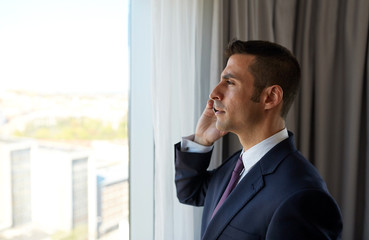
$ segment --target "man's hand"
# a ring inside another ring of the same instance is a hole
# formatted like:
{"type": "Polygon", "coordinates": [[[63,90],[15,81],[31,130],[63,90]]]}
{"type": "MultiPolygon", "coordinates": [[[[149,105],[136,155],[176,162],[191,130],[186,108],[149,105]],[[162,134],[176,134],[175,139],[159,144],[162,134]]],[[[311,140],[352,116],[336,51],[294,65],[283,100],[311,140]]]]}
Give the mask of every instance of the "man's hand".
{"type": "Polygon", "coordinates": [[[197,126],[194,141],[200,144],[205,146],[209,146],[211,145],[217,140],[224,136],[224,135],[228,133],[224,131],[219,131],[216,127],[216,123],[217,119],[213,110],[213,100],[208,100],[208,101],[207,105],[200,118],[197,124],[197,126]]]}

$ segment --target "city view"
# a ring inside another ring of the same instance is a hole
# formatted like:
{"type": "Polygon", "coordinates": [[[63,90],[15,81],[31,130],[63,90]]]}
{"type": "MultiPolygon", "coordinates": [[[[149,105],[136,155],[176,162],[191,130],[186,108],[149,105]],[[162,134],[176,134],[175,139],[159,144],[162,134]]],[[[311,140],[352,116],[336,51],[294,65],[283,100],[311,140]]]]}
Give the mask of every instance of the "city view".
{"type": "Polygon", "coordinates": [[[129,47],[128,38],[129,0],[75,0],[71,1],[41,0],[15,0],[13,1],[0,1],[0,191],[0,240],[125,240],[129,239],[128,206],[129,202],[128,167],[129,158],[127,128],[129,76],[129,47]]]}
{"type": "Polygon", "coordinates": [[[0,202],[0,239],[26,240],[66,239],[128,239],[128,148],[127,125],[128,101],[127,95],[119,94],[49,94],[17,90],[0,91],[0,191],[2,195],[0,202]]]}

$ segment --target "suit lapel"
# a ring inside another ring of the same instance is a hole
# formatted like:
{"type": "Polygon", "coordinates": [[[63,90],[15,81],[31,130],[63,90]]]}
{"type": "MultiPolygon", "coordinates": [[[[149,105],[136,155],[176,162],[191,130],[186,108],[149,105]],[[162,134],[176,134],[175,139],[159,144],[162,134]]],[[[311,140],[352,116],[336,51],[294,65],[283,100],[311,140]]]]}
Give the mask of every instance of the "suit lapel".
{"type": "MultiPolygon", "coordinates": [[[[222,184],[217,186],[222,186],[222,190],[219,195],[217,201],[213,201],[211,208],[211,212],[208,213],[207,220],[210,221],[203,235],[203,240],[212,239],[217,239],[224,229],[238,212],[264,187],[264,181],[263,176],[271,174],[276,170],[278,166],[287,155],[296,150],[293,141],[293,136],[290,132],[290,137],[280,143],[269,151],[246,175],[228,197],[224,203],[220,208],[214,217],[210,219],[213,211],[229,180],[233,168],[227,172],[231,172],[227,174],[222,173],[226,180],[222,181],[222,184]]],[[[230,165],[234,167],[236,160],[232,159],[233,163],[230,165]]]]}
{"type": "Polygon", "coordinates": [[[234,168],[238,158],[241,151],[239,151],[232,156],[226,164],[230,164],[230,167],[217,170],[220,177],[218,177],[213,183],[212,181],[212,185],[216,186],[217,191],[214,194],[211,198],[215,199],[214,200],[209,207],[209,210],[206,215],[205,212],[203,217],[207,218],[206,219],[205,224],[206,222],[206,228],[210,221],[211,221],[211,217],[214,210],[221,197],[227,186],[231,177],[233,169],[234,168]],[[228,169],[232,169],[230,172],[228,169]]]}
{"type": "Polygon", "coordinates": [[[228,197],[224,203],[215,215],[210,221],[208,226],[203,236],[203,239],[217,239],[217,238],[235,215],[263,188],[264,184],[261,172],[259,166],[255,166],[241,181],[228,197]]]}

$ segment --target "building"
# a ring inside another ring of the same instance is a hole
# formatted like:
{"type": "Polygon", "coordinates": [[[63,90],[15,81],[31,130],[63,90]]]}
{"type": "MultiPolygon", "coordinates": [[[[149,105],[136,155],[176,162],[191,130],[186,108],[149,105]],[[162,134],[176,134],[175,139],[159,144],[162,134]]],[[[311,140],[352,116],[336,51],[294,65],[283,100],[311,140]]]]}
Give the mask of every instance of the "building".
{"type": "Polygon", "coordinates": [[[0,203],[0,227],[0,231],[12,227],[16,227],[32,222],[32,204],[31,197],[32,193],[31,178],[31,150],[33,147],[33,142],[28,140],[20,140],[0,139],[0,190],[1,194],[0,203]]]}
{"type": "Polygon", "coordinates": [[[75,230],[84,234],[95,235],[94,227],[96,220],[96,212],[95,208],[96,204],[96,200],[95,181],[95,173],[92,160],[87,150],[83,150],[67,145],[63,145],[52,143],[40,143],[40,144],[34,156],[33,167],[33,184],[34,188],[33,193],[33,198],[34,202],[33,207],[34,211],[33,218],[34,222],[53,232],[58,231],[67,234],[75,230]]]}
{"type": "Polygon", "coordinates": [[[116,165],[110,167],[99,169],[97,173],[97,214],[98,218],[97,227],[97,239],[123,239],[123,237],[127,236],[128,233],[122,232],[124,228],[123,224],[128,221],[128,180],[127,176],[123,175],[123,169],[122,165],[116,165]]]}
{"type": "Polygon", "coordinates": [[[95,172],[92,159],[89,155],[89,151],[66,145],[51,143],[39,143],[29,140],[0,140],[0,191],[3,195],[0,199],[0,234],[11,235],[16,239],[26,231],[30,235],[41,230],[51,236],[65,236],[77,232],[82,235],[88,235],[90,239],[94,239],[96,234],[96,186],[95,172]]]}

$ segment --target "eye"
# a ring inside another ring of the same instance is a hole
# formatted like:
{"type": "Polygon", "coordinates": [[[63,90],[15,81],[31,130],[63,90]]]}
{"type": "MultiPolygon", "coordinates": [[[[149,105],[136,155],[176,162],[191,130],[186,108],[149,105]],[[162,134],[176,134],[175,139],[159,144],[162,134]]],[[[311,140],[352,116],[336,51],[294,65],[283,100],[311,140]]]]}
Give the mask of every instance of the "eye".
{"type": "Polygon", "coordinates": [[[226,83],[229,85],[234,85],[234,83],[230,80],[226,80],[226,83]]]}

